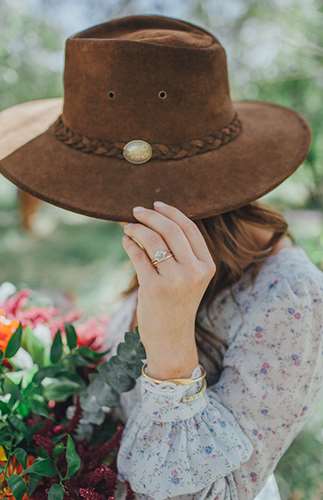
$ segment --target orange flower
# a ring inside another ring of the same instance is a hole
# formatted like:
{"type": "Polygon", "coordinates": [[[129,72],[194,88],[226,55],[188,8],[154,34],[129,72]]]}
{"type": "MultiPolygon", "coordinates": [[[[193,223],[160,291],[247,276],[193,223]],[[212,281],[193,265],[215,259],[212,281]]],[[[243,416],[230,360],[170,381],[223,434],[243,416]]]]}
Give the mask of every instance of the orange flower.
{"type": "MultiPolygon", "coordinates": [[[[11,490],[8,486],[6,479],[7,478],[14,474],[20,474],[23,469],[21,465],[17,462],[16,457],[12,457],[7,465],[6,472],[0,473],[0,500],[10,500],[15,498],[11,490]]],[[[35,460],[33,456],[27,456],[27,467],[29,467],[35,460]]],[[[23,500],[28,500],[28,496],[26,493],[23,497],[23,500]]],[[[5,461],[0,463],[0,465],[5,465],[5,461]]],[[[25,479],[29,480],[28,479],[25,475],[25,479]]]]}
{"type": "Polygon", "coordinates": [[[10,339],[13,333],[15,332],[19,325],[19,321],[15,320],[7,319],[5,315],[5,313],[1,308],[0,310],[0,350],[5,351],[5,350],[10,339]]]}

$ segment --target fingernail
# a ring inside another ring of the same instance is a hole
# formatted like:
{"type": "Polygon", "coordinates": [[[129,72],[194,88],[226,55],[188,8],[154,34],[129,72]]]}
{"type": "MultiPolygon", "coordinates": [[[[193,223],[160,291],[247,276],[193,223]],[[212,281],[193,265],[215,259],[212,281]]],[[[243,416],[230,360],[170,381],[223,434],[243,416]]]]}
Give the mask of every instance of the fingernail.
{"type": "Polygon", "coordinates": [[[161,201],[154,201],[154,203],[153,203],[155,207],[161,207],[161,208],[166,206],[166,204],[161,201]]]}
{"type": "Polygon", "coordinates": [[[132,227],[130,226],[134,225],[131,223],[127,223],[127,224],[123,226],[123,230],[126,231],[132,227]]]}
{"type": "Polygon", "coordinates": [[[145,208],[140,206],[136,206],[138,207],[134,207],[133,210],[133,211],[137,213],[142,212],[146,209],[145,208]]]}

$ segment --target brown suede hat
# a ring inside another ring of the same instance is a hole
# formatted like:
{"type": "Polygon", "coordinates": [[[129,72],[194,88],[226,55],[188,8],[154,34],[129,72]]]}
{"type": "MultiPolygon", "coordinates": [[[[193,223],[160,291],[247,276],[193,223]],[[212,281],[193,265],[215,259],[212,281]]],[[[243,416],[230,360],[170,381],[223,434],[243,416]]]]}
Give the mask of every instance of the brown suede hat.
{"type": "Polygon", "coordinates": [[[0,171],[20,188],[50,203],[75,212],[107,220],[134,221],[132,207],[139,205],[151,208],[154,200],[160,200],[176,206],[192,219],[200,219],[229,211],[255,200],[271,190],[292,174],[305,158],[310,144],[310,130],[305,120],[295,111],[269,102],[253,101],[231,101],[225,50],[212,33],[187,21],[159,15],[135,15],[110,20],[69,37],[66,42],[64,80],[64,99],[48,99],[24,103],[0,112],[0,171]]]}

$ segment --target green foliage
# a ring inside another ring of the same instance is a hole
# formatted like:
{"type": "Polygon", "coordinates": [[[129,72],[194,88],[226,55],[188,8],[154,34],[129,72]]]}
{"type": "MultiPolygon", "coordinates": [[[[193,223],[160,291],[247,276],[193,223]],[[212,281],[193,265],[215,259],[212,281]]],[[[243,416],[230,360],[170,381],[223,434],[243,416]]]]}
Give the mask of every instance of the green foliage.
{"type": "Polygon", "coordinates": [[[140,335],[137,328],[132,332],[125,332],[124,341],[118,344],[117,354],[113,356],[105,363],[98,366],[97,373],[92,376],[90,383],[86,389],[81,395],[81,400],[83,411],[83,420],[91,424],[103,423],[102,407],[117,407],[120,401],[120,394],[129,391],[135,386],[136,380],[141,374],[141,371],[146,354],[144,347],[140,339],[140,335]]]}
{"type": "MultiPolygon", "coordinates": [[[[35,348],[35,335],[31,341],[26,338],[34,332],[29,328],[23,329],[21,323],[12,337],[5,352],[5,357],[9,359],[17,353],[23,342],[24,348],[30,350],[41,363],[33,368],[27,377],[24,370],[16,370],[0,364],[0,443],[7,456],[8,464],[14,458],[22,467],[22,471],[6,477],[6,466],[3,470],[8,485],[12,490],[16,498],[21,499],[25,493],[31,494],[44,478],[54,478],[58,481],[50,487],[49,498],[61,500],[64,496],[64,483],[79,473],[82,464],[74,440],[66,425],[66,417],[60,418],[61,431],[52,434],[51,452],[34,442],[34,436],[41,431],[45,423],[54,418],[48,405],[49,401],[54,401],[57,412],[60,404],[65,405],[81,395],[81,400],[87,401],[91,393],[104,399],[100,404],[118,405],[120,393],[134,386],[135,378],[140,375],[141,359],[145,354],[138,330],[134,332],[126,332],[120,353],[121,359],[117,355],[104,362],[104,357],[109,351],[98,353],[86,347],[78,346],[77,335],[74,326],[66,323],[66,343],[59,330],[54,337],[48,358],[48,363],[44,363],[44,353],[35,348]],[[38,419],[35,424],[29,426],[27,418],[38,419]],[[62,455],[67,466],[61,471],[62,455]],[[32,463],[27,462],[29,456],[36,457],[32,463]]],[[[104,418],[100,438],[105,439],[112,433],[110,424],[104,418]]],[[[86,414],[86,409],[82,409],[82,413],[86,414]]]]}
{"type": "Polygon", "coordinates": [[[21,475],[11,475],[8,479],[7,481],[13,493],[16,500],[22,500],[23,496],[26,492],[26,485],[21,475]]]}
{"type": "Polygon", "coordinates": [[[48,458],[37,458],[33,464],[24,471],[24,474],[35,474],[42,477],[54,477],[57,473],[55,465],[52,459],[48,458]]]}
{"type": "Polygon", "coordinates": [[[48,500],[63,500],[64,496],[64,491],[63,487],[59,484],[53,484],[50,489],[48,495],[48,500]]]}
{"type": "Polygon", "coordinates": [[[13,357],[17,352],[21,346],[22,334],[22,328],[21,324],[20,324],[17,329],[11,337],[8,343],[5,353],[5,357],[9,359],[13,357]]]}
{"type": "Polygon", "coordinates": [[[29,352],[34,362],[40,367],[48,365],[50,361],[48,355],[48,351],[45,346],[34,333],[30,327],[26,327],[23,332],[22,337],[22,341],[21,346],[28,352],[29,352]]]}
{"type": "Polygon", "coordinates": [[[77,345],[77,334],[75,329],[73,325],[69,324],[65,324],[65,329],[67,341],[68,346],[70,350],[73,350],[77,345]]]}
{"type": "Polygon", "coordinates": [[[62,332],[58,331],[55,336],[54,339],[50,353],[50,359],[53,364],[57,363],[61,358],[63,353],[63,346],[61,333],[62,332]]]}
{"type": "Polygon", "coordinates": [[[76,474],[78,470],[79,470],[81,465],[81,461],[79,455],[78,455],[72,438],[69,434],[67,438],[66,452],[67,472],[65,478],[65,479],[69,479],[76,474]]]}

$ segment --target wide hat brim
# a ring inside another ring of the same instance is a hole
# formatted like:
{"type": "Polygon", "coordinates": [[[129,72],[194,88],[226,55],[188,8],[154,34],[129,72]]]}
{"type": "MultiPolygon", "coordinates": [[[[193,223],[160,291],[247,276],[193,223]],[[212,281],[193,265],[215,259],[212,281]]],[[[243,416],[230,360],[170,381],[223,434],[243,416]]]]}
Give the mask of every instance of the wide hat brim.
{"type": "Polygon", "coordinates": [[[78,151],[60,141],[48,129],[62,111],[62,98],[26,102],[0,112],[0,172],[20,188],[45,201],[65,209],[100,219],[135,222],[132,210],[135,205],[152,208],[154,200],[161,200],[177,207],[193,220],[209,217],[235,209],[259,198],[276,187],[292,174],[304,160],[309,148],[311,136],[307,123],[299,114],[289,108],[262,101],[235,101],[234,106],[242,123],[242,131],[236,139],[218,149],[177,160],[152,160],[144,164],[136,165],[115,157],[103,157],[78,151]]]}

